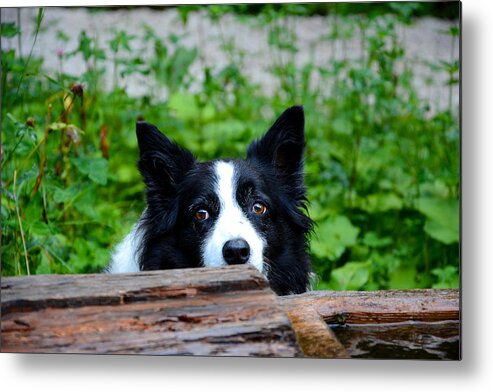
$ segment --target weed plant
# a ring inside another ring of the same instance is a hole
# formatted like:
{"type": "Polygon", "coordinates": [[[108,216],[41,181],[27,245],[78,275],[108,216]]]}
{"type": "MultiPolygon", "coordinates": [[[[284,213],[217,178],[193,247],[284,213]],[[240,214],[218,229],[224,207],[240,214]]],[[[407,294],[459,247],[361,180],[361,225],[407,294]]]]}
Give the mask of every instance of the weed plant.
{"type": "MultiPolygon", "coordinates": [[[[310,249],[318,289],[361,290],[459,287],[459,254],[460,138],[458,112],[451,101],[458,78],[458,53],[451,52],[450,60],[427,65],[435,76],[447,76],[447,85],[437,87],[449,92],[448,108],[431,111],[432,102],[420,99],[414,86],[414,64],[405,60],[405,49],[397,33],[399,26],[411,22],[404,4],[399,15],[339,16],[320,39],[339,44],[359,36],[363,55],[357,58],[346,56],[319,66],[312,60],[300,66],[295,60],[299,49],[292,23],[293,15],[304,15],[305,6],[265,8],[256,16],[236,15],[242,22],[265,27],[273,63],[270,72],[278,87],[272,97],[266,95],[260,86],[251,82],[244,73],[244,55],[228,35],[219,37],[229,63],[220,67],[200,66],[200,75],[190,69],[201,60],[200,48],[188,48],[179,35],[158,36],[151,26],[143,26],[140,36],[114,29],[106,51],[90,31],[81,32],[75,51],[55,53],[60,69],[49,74],[43,69],[43,58],[20,56],[18,48],[2,49],[1,97],[2,101],[2,161],[1,165],[2,275],[99,272],[108,262],[111,249],[131,228],[144,207],[144,188],[136,167],[138,152],[134,124],[140,118],[159,125],[169,137],[193,151],[200,159],[243,156],[247,143],[265,131],[276,114],[292,104],[303,103],[306,114],[306,181],[310,202],[309,213],[316,223],[310,249]],[[149,90],[145,96],[131,99],[125,88],[129,75],[148,82],[149,90]],[[71,56],[81,56],[85,70],[76,76],[63,66],[71,56]],[[111,90],[104,87],[108,78],[107,61],[112,64],[111,90]],[[143,53],[152,53],[144,63],[143,53]],[[157,91],[165,89],[164,99],[157,91]]],[[[234,11],[234,7],[212,6],[203,8],[219,27],[224,13],[234,11]]],[[[2,23],[2,39],[19,37],[23,32],[19,24],[2,23]]],[[[452,49],[460,31],[455,26],[447,31],[452,49]]],[[[180,7],[180,15],[185,26],[192,8],[180,7]]],[[[36,35],[43,26],[43,9],[36,20],[36,35]]],[[[69,36],[61,30],[58,34],[61,48],[69,36]]]]}

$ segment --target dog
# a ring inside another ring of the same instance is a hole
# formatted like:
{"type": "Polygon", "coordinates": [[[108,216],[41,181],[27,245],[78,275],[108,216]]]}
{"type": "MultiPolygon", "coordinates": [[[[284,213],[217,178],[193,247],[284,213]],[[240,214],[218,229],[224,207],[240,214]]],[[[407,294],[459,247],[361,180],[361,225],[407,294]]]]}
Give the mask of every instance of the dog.
{"type": "Polygon", "coordinates": [[[314,224],[307,214],[307,202],[304,180],[304,111],[302,106],[293,106],[284,111],[262,138],[252,142],[248,147],[246,159],[218,159],[201,163],[187,150],[167,138],[152,124],[140,121],[135,125],[140,153],[138,167],[145,183],[147,206],[131,232],[115,249],[106,272],[113,273],[199,267],[216,267],[238,264],[251,264],[265,276],[274,292],[280,295],[303,293],[309,289],[311,267],[308,252],[308,238],[314,224]]]}

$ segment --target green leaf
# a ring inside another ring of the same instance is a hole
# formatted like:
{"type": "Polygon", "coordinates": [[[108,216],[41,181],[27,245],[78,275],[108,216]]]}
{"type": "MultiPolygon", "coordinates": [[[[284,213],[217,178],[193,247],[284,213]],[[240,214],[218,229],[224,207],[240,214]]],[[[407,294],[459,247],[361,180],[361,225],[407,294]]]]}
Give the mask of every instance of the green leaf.
{"type": "Polygon", "coordinates": [[[2,37],[11,38],[15,36],[20,33],[20,29],[14,24],[16,23],[1,23],[1,32],[0,34],[2,37]]]}
{"type": "Polygon", "coordinates": [[[75,209],[92,220],[96,222],[100,221],[100,216],[98,210],[98,206],[99,208],[101,203],[96,203],[96,192],[95,185],[90,185],[90,187],[85,189],[84,193],[78,198],[74,205],[75,209]]]}
{"type": "Polygon", "coordinates": [[[34,241],[45,238],[46,237],[50,235],[51,233],[50,227],[46,223],[39,221],[35,221],[30,224],[28,228],[28,232],[31,237],[34,241]]]}
{"type": "Polygon", "coordinates": [[[183,83],[184,79],[188,72],[191,65],[194,61],[198,55],[198,51],[196,48],[190,49],[179,46],[176,50],[170,60],[170,73],[168,82],[171,86],[176,87],[183,83]]]}
{"type": "Polygon", "coordinates": [[[377,236],[376,232],[368,231],[370,232],[366,232],[363,238],[363,244],[367,246],[375,248],[384,247],[389,245],[393,242],[391,237],[384,237],[382,238],[377,236]]]}
{"type": "Polygon", "coordinates": [[[438,278],[438,282],[432,285],[433,288],[458,288],[459,286],[460,279],[457,267],[448,265],[444,268],[435,268],[430,272],[438,278]]]}
{"type": "Polygon", "coordinates": [[[39,8],[36,22],[36,31],[37,33],[40,29],[42,20],[43,20],[44,12],[44,8],[39,8]]]}
{"type": "Polygon", "coordinates": [[[459,241],[459,235],[457,230],[452,227],[444,226],[443,224],[433,220],[428,219],[425,223],[424,227],[424,231],[433,238],[443,243],[447,244],[451,244],[459,241]]]}
{"type": "Polygon", "coordinates": [[[72,161],[79,171],[83,174],[87,175],[92,181],[101,185],[106,185],[108,176],[108,161],[103,158],[74,158],[72,161]]]}
{"type": "Polygon", "coordinates": [[[402,290],[411,289],[416,287],[416,270],[414,266],[410,267],[403,267],[392,270],[389,274],[389,289],[398,289],[402,290]]]}
{"type": "Polygon", "coordinates": [[[40,264],[37,266],[35,274],[50,274],[51,272],[51,262],[44,252],[40,252],[40,264]]]}
{"type": "Polygon", "coordinates": [[[369,276],[370,262],[348,262],[343,266],[332,271],[330,283],[334,290],[360,290],[368,282],[369,276]]]}
{"type": "Polygon", "coordinates": [[[331,260],[337,260],[343,253],[347,247],[354,246],[360,229],[354,226],[346,216],[339,215],[341,216],[332,217],[324,221],[320,224],[318,226],[316,238],[312,239],[311,248],[312,252],[319,258],[328,258],[331,260]]]}
{"type": "Polygon", "coordinates": [[[459,27],[457,26],[451,26],[448,31],[449,35],[454,36],[458,36],[460,32],[459,27]]]}
{"type": "Polygon", "coordinates": [[[80,192],[79,187],[77,184],[72,184],[72,185],[66,188],[61,188],[57,187],[53,193],[53,200],[57,203],[64,203],[71,200],[75,199],[76,197],[79,193],[80,192]]]}
{"type": "Polygon", "coordinates": [[[400,210],[403,206],[403,202],[401,198],[394,193],[377,193],[367,196],[366,198],[359,202],[360,207],[366,211],[370,213],[385,212],[392,210],[400,210]]]}
{"type": "Polygon", "coordinates": [[[459,241],[459,202],[455,199],[441,199],[428,197],[424,197],[417,200],[417,208],[427,219],[424,226],[425,232],[433,238],[445,244],[451,244],[459,241]]]}
{"type": "Polygon", "coordinates": [[[91,170],[89,174],[89,178],[93,181],[97,183],[102,185],[106,185],[107,181],[107,173],[108,163],[105,159],[101,159],[93,162],[91,166],[91,170]]]}

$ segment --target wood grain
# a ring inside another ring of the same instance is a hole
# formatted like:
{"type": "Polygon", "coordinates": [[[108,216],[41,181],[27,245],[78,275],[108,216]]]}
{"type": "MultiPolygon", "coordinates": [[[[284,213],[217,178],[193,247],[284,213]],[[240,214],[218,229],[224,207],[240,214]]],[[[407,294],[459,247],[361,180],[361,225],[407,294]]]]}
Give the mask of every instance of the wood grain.
{"type": "Polygon", "coordinates": [[[85,353],[171,355],[256,356],[294,357],[302,355],[288,319],[276,301],[276,297],[260,274],[252,267],[241,266],[215,269],[199,269],[145,272],[135,274],[42,276],[2,279],[2,352],[85,353]]]}
{"type": "MultiPolygon", "coordinates": [[[[415,335],[407,325],[394,326],[393,323],[423,323],[412,327],[430,336],[436,335],[451,347],[453,354],[460,351],[460,294],[458,290],[427,290],[352,292],[318,291],[278,298],[270,289],[268,283],[255,268],[243,265],[212,269],[191,269],[144,272],[133,274],[53,275],[7,278],[1,279],[2,334],[2,352],[85,353],[170,355],[189,355],[342,358],[374,354],[361,352],[359,348],[364,343],[367,347],[410,346],[415,335]],[[437,323],[456,320],[447,331],[445,338],[437,335],[437,323]],[[334,333],[331,326],[347,326],[345,335],[334,333]]],[[[431,343],[423,349],[429,353],[436,353],[436,348],[431,343]]]]}
{"type": "MultiPolygon", "coordinates": [[[[403,351],[408,355],[413,355],[417,358],[430,358],[428,351],[437,352],[432,340],[419,352],[411,352],[406,349],[399,351],[399,346],[406,347],[416,342],[401,338],[397,333],[389,334],[389,328],[378,327],[394,323],[421,322],[419,329],[432,332],[436,330],[435,322],[446,321],[456,321],[460,319],[459,290],[410,290],[408,291],[379,291],[367,292],[345,291],[317,291],[277,298],[289,317],[297,336],[298,342],[305,356],[315,358],[344,358],[360,356],[362,352],[356,348],[362,343],[370,347],[376,347],[379,340],[392,347],[392,353],[387,353],[387,358],[393,358],[392,355],[401,356],[403,351]],[[345,335],[345,340],[342,344],[336,333],[329,326],[349,326],[352,333],[345,335]],[[362,324],[371,328],[361,328],[362,324]]],[[[456,322],[452,344],[452,358],[460,357],[460,340],[460,325],[456,322]]],[[[390,330],[407,331],[402,325],[398,327],[390,327],[390,330]]],[[[370,352],[368,357],[378,358],[381,353],[370,352]]]]}
{"type": "Polygon", "coordinates": [[[459,289],[423,289],[417,290],[355,291],[314,291],[298,295],[280,297],[278,302],[287,310],[311,307],[329,324],[377,324],[410,321],[417,321],[430,322],[448,320],[460,320],[459,302],[459,289]]]}

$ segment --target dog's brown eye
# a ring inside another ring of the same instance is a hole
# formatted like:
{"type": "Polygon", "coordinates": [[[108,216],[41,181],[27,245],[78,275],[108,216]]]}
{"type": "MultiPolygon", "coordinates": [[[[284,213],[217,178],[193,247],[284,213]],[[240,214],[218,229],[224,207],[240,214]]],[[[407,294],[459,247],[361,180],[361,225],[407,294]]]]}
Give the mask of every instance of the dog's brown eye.
{"type": "Polygon", "coordinates": [[[208,211],[204,210],[205,209],[201,209],[197,211],[196,210],[195,217],[198,221],[204,221],[208,219],[209,218],[209,214],[208,211]]]}
{"type": "Polygon", "coordinates": [[[257,215],[261,215],[265,214],[267,208],[266,207],[264,204],[256,202],[252,207],[252,212],[256,214],[257,215]]]}

